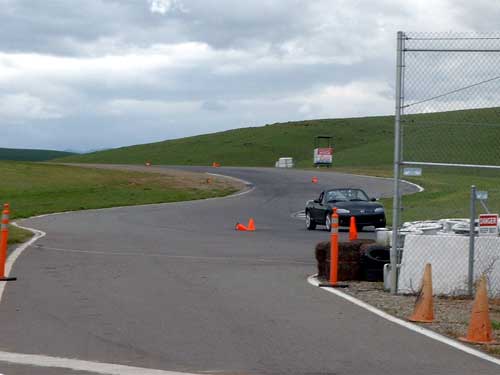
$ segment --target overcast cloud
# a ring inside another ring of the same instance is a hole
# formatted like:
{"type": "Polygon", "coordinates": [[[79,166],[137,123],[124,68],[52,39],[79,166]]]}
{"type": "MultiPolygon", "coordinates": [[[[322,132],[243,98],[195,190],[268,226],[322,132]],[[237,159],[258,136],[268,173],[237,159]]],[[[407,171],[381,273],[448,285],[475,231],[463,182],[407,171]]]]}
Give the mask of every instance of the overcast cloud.
{"type": "Polygon", "coordinates": [[[319,118],[391,114],[393,110],[395,43],[395,31],[480,31],[497,29],[500,8],[495,0],[424,0],[403,2],[398,0],[255,0],[251,1],[217,0],[87,0],[83,1],[51,0],[0,0],[0,147],[17,147],[88,150],[156,141],[246,126],[254,126],[281,121],[319,118]]]}

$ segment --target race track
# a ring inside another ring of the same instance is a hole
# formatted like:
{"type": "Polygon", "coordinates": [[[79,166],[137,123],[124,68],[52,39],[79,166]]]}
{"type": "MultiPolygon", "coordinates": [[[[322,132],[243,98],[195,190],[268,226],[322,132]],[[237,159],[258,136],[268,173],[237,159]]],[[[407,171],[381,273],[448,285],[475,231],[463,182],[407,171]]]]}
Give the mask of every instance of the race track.
{"type": "MultiPolygon", "coordinates": [[[[304,222],[291,215],[304,208],[305,201],[318,195],[322,187],[342,186],[361,187],[373,196],[391,196],[392,186],[390,180],[331,173],[319,173],[319,185],[310,184],[314,171],[284,170],[257,168],[219,168],[216,172],[250,181],[254,188],[245,194],[222,199],[77,212],[25,220],[20,224],[45,231],[47,235],[25,251],[17,261],[13,271],[19,280],[7,286],[0,307],[0,349],[7,352],[40,354],[158,369],[196,373],[211,372],[229,374],[399,374],[499,374],[499,367],[403,328],[307,283],[307,276],[316,273],[313,250],[317,241],[329,239],[325,230],[305,231],[304,222]],[[250,216],[255,218],[258,231],[251,233],[234,232],[235,221],[246,222],[250,216]]],[[[30,372],[20,366],[4,365],[0,361],[0,372],[11,374],[51,372],[30,372]]],[[[212,168],[194,168],[188,170],[213,172],[212,168]]],[[[405,192],[416,191],[414,186],[404,185],[405,192]]]]}

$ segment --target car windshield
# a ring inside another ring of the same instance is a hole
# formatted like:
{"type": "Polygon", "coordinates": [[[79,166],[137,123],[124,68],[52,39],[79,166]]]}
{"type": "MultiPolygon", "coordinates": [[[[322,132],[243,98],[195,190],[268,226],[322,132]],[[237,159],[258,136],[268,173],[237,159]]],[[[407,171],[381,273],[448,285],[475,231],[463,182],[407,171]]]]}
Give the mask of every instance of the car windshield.
{"type": "Polygon", "coordinates": [[[351,201],[368,201],[369,199],[365,192],[359,189],[337,189],[335,190],[331,190],[326,193],[326,198],[327,202],[351,201]]]}

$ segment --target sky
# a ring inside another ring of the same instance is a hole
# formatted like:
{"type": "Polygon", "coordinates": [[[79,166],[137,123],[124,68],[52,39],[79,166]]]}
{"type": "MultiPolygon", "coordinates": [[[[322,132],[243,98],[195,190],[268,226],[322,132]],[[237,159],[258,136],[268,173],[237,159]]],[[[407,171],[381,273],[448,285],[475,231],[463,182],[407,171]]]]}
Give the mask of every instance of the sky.
{"type": "Polygon", "coordinates": [[[236,128],[303,119],[351,117],[394,114],[395,47],[397,31],[489,31],[498,29],[500,8],[495,0],[414,0],[259,0],[245,1],[223,0],[0,0],[0,147],[49,149],[85,151],[158,141],[236,128]]]}

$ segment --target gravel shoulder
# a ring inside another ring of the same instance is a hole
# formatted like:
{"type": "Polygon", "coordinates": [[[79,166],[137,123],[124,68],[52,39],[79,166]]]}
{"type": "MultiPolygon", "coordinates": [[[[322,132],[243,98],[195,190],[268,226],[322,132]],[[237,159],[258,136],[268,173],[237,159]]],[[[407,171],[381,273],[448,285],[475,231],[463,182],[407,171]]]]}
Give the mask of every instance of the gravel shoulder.
{"type": "MultiPolygon", "coordinates": [[[[440,297],[434,296],[434,303],[436,322],[428,324],[420,324],[424,327],[435,331],[441,334],[455,339],[466,335],[473,303],[473,299],[466,297],[460,298],[440,297]]],[[[410,295],[393,295],[383,290],[383,283],[377,282],[357,282],[351,281],[348,288],[344,289],[345,292],[383,311],[402,319],[407,319],[413,311],[416,299],[416,296],[410,295]]],[[[495,338],[500,341],[500,299],[490,299],[490,318],[492,322],[495,338]]],[[[499,358],[500,358],[500,344],[493,345],[475,345],[476,348],[483,350],[499,358]]]]}

